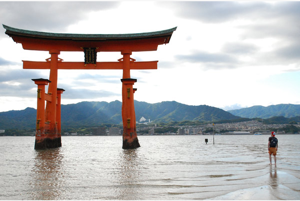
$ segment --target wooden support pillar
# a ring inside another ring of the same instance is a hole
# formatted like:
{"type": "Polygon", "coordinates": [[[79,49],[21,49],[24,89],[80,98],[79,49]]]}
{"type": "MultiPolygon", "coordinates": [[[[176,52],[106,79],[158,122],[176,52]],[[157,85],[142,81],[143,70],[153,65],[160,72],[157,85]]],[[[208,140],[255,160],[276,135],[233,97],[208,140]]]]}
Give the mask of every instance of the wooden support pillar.
{"type": "Polygon", "coordinates": [[[43,149],[47,148],[47,143],[45,132],[45,85],[49,85],[47,84],[51,82],[49,80],[40,78],[41,79],[31,79],[38,85],[37,88],[38,88],[37,93],[37,118],[36,122],[35,149],[43,149]]]}
{"type": "Polygon", "coordinates": [[[137,90],[137,88],[133,88],[133,107],[134,121],[134,126],[136,130],[136,118],[135,109],[134,102],[135,98],[134,100],[134,94],[137,90]]]}
{"type": "Polygon", "coordinates": [[[132,149],[140,147],[140,145],[137,136],[136,130],[135,115],[134,107],[133,88],[133,84],[138,80],[134,79],[128,78],[126,79],[121,79],[122,83],[122,110],[123,130],[123,144],[122,148],[125,149],[132,149]]]}
{"type": "Polygon", "coordinates": [[[57,99],[56,110],[56,114],[57,130],[57,142],[59,146],[60,148],[62,144],[61,143],[61,94],[66,90],[59,88],[57,88],[57,99]]]}
{"type": "Polygon", "coordinates": [[[57,89],[58,69],[58,55],[61,53],[58,51],[50,51],[49,53],[51,54],[50,63],[50,73],[49,80],[51,81],[50,85],[49,83],[48,94],[53,95],[52,98],[52,100],[47,102],[46,110],[46,114],[47,120],[48,121],[50,122],[49,127],[49,134],[55,134],[56,132],[56,99],[57,89]]]}
{"type": "Polygon", "coordinates": [[[130,77],[130,56],[132,52],[128,50],[125,50],[120,53],[123,55],[123,79],[131,78],[130,77]]]}
{"type": "Polygon", "coordinates": [[[49,84],[48,91],[48,95],[50,95],[50,97],[47,101],[46,108],[46,130],[45,132],[47,136],[47,148],[53,148],[60,147],[61,145],[61,139],[62,138],[58,137],[57,122],[56,123],[57,109],[56,105],[57,103],[57,90],[58,70],[58,60],[59,60],[58,56],[60,53],[60,51],[54,50],[48,51],[51,55],[51,57],[46,60],[50,62],[50,73],[49,80],[52,82],[49,84]]]}

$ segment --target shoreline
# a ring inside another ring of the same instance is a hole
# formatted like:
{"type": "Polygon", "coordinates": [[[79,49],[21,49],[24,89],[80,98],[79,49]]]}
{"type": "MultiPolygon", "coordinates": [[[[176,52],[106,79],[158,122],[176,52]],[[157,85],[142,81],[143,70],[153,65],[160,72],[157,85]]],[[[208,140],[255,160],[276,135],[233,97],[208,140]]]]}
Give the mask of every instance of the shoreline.
{"type": "MultiPolygon", "coordinates": [[[[213,134],[208,135],[204,134],[199,134],[195,135],[195,134],[188,135],[184,135],[168,134],[160,134],[148,135],[150,134],[140,135],[139,134],[137,135],[138,137],[143,136],[254,136],[252,135],[259,136],[261,135],[266,136],[270,136],[270,134],[262,134],[258,135],[252,134],[219,134],[211,135],[213,134]]],[[[114,137],[112,136],[122,137],[122,135],[63,135],[60,137],[114,137]]],[[[1,135],[0,137],[35,137],[35,135],[25,135],[27,136],[21,135],[12,136],[6,135],[1,135]]],[[[300,135],[300,134],[296,133],[298,134],[276,134],[276,136],[294,135],[300,135]]]]}

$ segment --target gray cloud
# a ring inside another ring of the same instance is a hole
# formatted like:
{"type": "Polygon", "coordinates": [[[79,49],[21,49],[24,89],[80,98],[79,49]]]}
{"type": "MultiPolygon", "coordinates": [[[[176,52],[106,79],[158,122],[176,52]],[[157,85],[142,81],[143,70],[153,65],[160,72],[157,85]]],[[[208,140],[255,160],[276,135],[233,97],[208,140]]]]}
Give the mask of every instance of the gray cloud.
{"type": "Polygon", "coordinates": [[[9,61],[4,59],[0,57],[0,66],[16,65],[21,65],[21,63],[9,61]]]}
{"type": "Polygon", "coordinates": [[[222,51],[227,53],[238,54],[248,54],[253,53],[259,49],[255,46],[251,44],[243,43],[239,43],[235,42],[237,43],[228,43],[223,46],[222,51]]]}
{"type": "Polygon", "coordinates": [[[82,89],[64,88],[66,91],[62,94],[62,98],[67,99],[92,99],[109,97],[116,96],[121,96],[121,91],[120,94],[111,92],[109,91],[102,90],[98,90],[82,89]]]}
{"type": "Polygon", "coordinates": [[[270,4],[266,2],[249,2],[227,1],[222,2],[222,1],[180,1],[176,2],[159,2],[158,5],[167,7],[171,8],[179,15],[183,17],[197,20],[202,22],[211,23],[221,23],[232,20],[239,19],[247,18],[253,20],[257,20],[258,23],[264,20],[283,19],[290,22],[298,22],[300,16],[299,12],[300,8],[300,2],[294,1],[279,1],[274,4],[270,4]]]}
{"type": "Polygon", "coordinates": [[[287,2],[284,1],[280,2],[276,2],[274,5],[270,6],[262,12],[258,13],[257,16],[258,20],[254,21],[253,25],[243,25],[239,27],[243,32],[242,37],[243,39],[256,38],[264,39],[265,38],[276,38],[282,40],[281,43],[294,43],[294,41],[298,41],[298,39],[300,32],[299,19],[300,21],[300,2],[287,2]]]}
{"type": "Polygon", "coordinates": [[[223,2],[219,2],[211,1],[213,2],[203,1],[190,1],[186,2],[172,2],[160,3],[161,5],[171,7],[181,16],[187,18],[195,19],[203,22],[212,23],[220,23],[239,18],[246,16],[250,16],[255,17],[264,12],[271,9],[271,7],[269,4],[261,2],[250,2],[244,3],[227,1],[223,2]]]}
{"type": "Polygon", "coordinates": [[[95,80],[97,82],[114,83],[118,83],[118,85],[121,81],[119,80],[122,79],[118,76],[105,76],[97,74],[91,74],[83,73],[85,74],[81,74],[74,79],[77,80],[95,80]]]}
{"type": "MultiPolygon", "coordinates": [[[[65,99],[92,99],[109,97],[116,96],[121,96],[121,90],[119,95],[119,93],[114,93],[110,91],[102,90],[96,90],[79,88],[75,88],[74,89],[74,84],[59,84],[58,82],[58,87],[61,88],[63,88],[65,91],[62,96],[65,99]]],[[[82,84],[80,83],[76,83],[79,85],[75,85],[75,87],[81,86],[82,87],[86,87],[82,84]]]]}
{"type": "Polygon", "coordinates": [[[278,3],[274,5],[274,6],[270,12],[272,12],[272,17],[277,18],[283,18],[291,22],[295,23],[299,23],[300,14],[299,9],[300,11],[300,2],[298,1],[282,1],[278,3]]]}
{"type": "Polygon", "coordinates": [[[36,93],[36,91],[31,90],[37,86],[30,80],[26,80],[28,81],[21,81],[23,82],[19,85],[12,85],[4,82],[0,82],[0,88],[1,88],[0,92],[0,96],[17,97],[35,97],[36,93]]]}
{"type": "Polygon", "coordinates": [[[167,69],[175,67],[177,65],[174,65],[174,62],[169,62],[161,61],[163,62],[158,62],[158,70],[160,68],[167,69]]]}
{"type": "MultiPolygon", "coordinates": [[[[46,76],[40,71],[33,70],[15,69],[8,70],[0,70],[0,96],[17,97],[28,97],[32,98],[36,97],[36,90],[36,86],[31,79],[41,78],[48,79],[48,76],[46,76]],[[17,85],[14,83],[20,83],[17,85]]],[[[107,97],[115,96],[119,96],[122,94],[117,94],[109,91],[101,90],[79,89],[73,87],[86,87],[92,85],[83,81],[86,79],[95,79],[93,86],[100,83],[121,83],[120,78],[116,76],[106,76],[96,75],[82,74],[75,78],[75,83],[67,84],[62,84],[58,83],[58,87],[67,90],[64,93],[64,98],[75,99],[91,99],[107,97]]]]}
{"type": "MultiPolygon", "coordinates": [[[[36,98],[36,90],[32,90],[37,87],[31,79],[36,78],[43,78],[43,75],[39,73],[22,70],[9,70],[11,71],[0,72],[0,96],[15,97],[19,97],[36,98]],[[11,81],[21,84],[18,85],[12,84],[11,81]]],[[[74,88],[73,84],[67,85],[69,84],[62,84],[58,83],[58,87],[67,90],[63,94],[63,98],[72,99],[91,99],[107,97],[115,96],[119,96],[122,94],[117,94],[109,91],[101,90],[80,89],[74,88]]],[[[77,86],[86,87],[84,86],[89,84],[78,81],[80,82],[76,82],[75,88],[77,86]]],[[[47,91],[47,86],[46,89],[47,91]]]]}
{"type": "Polygon", "coordinates": [[[217,53],[210,53],[201,51],[197,51],[193,53],[188,55],[176,55],[175,57],[178,63],[179,62],[186,62],[196,64],[201,68],[204,70],[215,69],[215,70],[224,69],[231,69],[236,68],[242,66],[242,63],[234,57],[229,54],[217,53]]]}
{"type": "MultiPolygon", "coordinates": [[[[1,82],[0,83],[0,96],[15,97],[20,97],[35,98],[36,96],[36,90],[32,90],[37,88],[37,86],[30,80],[25,80],[27,81],[22,81],[22,84],[18,85],[12,85],[7,83],[1,82]]],[[[67,90],[63,93],[62,98],[67,99],[92,99],[109,97],[114,96],[121,96],[121,91],[120,94],[119,94],[108,91],[102,90],[79,89],[75,89],[68,85],[62,85],[58,84],[60,88],[67,90]]]]}
{"type": "Polygon", "coordinates": [[[217,70],[220,69],[231,69],[239,67],[240,63],[240,62],[233,57],[228,54],[218,53],[210,53],[199,51],[197,52],[192,53],[194,54],[186,55],[176,55],[175,57],[178,62],[187,62],[191,63],[196,64],[201,68],[204,70],[213,69],[217,70]]]}
{"type": "Polygon", "coordinates": [[[290,61],[298,61],[299,63],[300,59],[299,55],[300,49],[300,43],[298,42],[299,43],[294,43],[283,47],[278,49],[275,51],[275,55],[278,57],[279,56],[284,59],[286,59],[290,61]]]}
{"type": "MultiPolygon", "coordinates": [[[[242,33],[240,38],[236,40],[262,39],[274,39],[278,41],[270,52],[265,53],[259,52],[260,56],[256,55],[256,59],[252,64],[258,65],[269,64],[277,64],[281,63],[283,65],[299,62],[299,57],[297,54],[300,49],[299,39],[300,31],[299,20],[300,22],[300,2],[296,1],[282,1],[273,3],[263,2],[191,2],[170,2],[164,3],[172,7],[180,16],[196,20],[200,22],[209,23],[222,23],[237,19],[244,19],[251,20],[250,24],[237,26],[242,33]]],[[[236,66],[230,55],[198,55],[194,54],[187,56],[180,56],[179,59],[191,59],[191,61],[205,63],[206,61],[209,65],[216,66],[220,66],[223,62],[222,66],[225,67],[229,64],[236,66]]],[[[260,51],[259,50],[258,46],[244,43],[228,43],[221,49],[228,54],[234,54],[238,56],[242,54],[253,54],[260,51]]]]}
{"type": "Polygon", "coordinates": [[[300,49],[300,44],[298,41],[298,43],[281,46],[274,50],[270,52],[265,53],[259,56],[258,59],[259,60],[261,64],[274,65],[280,65],[285,66],[292,65],[296,68],[294,69],[288,69],[285,71],[299,71],[300,69],[300,59],[299,55],[300,49]]]}
{"type": "Polygon", "coordinates": [[[298,40],[299,32],[300,34],[299,25],[291,23],[290,21],[284,20],[284,18],[281,19],[271,20],[264,20],[255,24],[244,26],[239,26],[239,27],[243,32],[241,36],[242,39],[248,39],[255,38],[253,39],[260,38],[258,39],[271,38],[277,38],[282,39],[287,41],[294,40],[298,40]]]}
{"type": "MultiPolygon", "coordinates": [[[[34,1],[30,2],[22,1],[16,2],[0,2],[0,15],[1,23],[14,27],[24,29],[43,31],[62,32],[70,25],[84,19],[89,12],[94,11],[109,9],[115,7],[120,3],[114,1],[110,2],[100,1],[93,1],[89,2],[83,1],[50,1],[46,2],[42,1],[34,1]]],[[[2,37],[4,36],[3,31],[1,31],[0,36],[2,37]]]]}
{"type": "MultiPolygon", "coordinates": [[[[139,73],[148,74],[152,71],[150,70],[138,70],[139,73]]],[[[158,67],[159,69],[159,66],[158,67]]]]}
{"type": "Polygon", "coordinates": [[[11,69],[8,71],[7,69],[6,71],[2,70],[0,72],[0,88],[1,88],[0,92],[0,96],[21,97],[30,97],[34,96],[35,92],[31,90],[37,86],[34,83],[31,79],[39,78],[43,78],[44,77],[42,73],[35,71],[19,69],[11,69]],[[19,83],[19,85],[17,85],[9,83],[10,82],[19,83]]]}
{"type": "Polygon", "coordinates": [[[32,83],[31,79],[40,78],[41,78],[44,76],[41,72],[28,70],[20,69],[11,69],[4,71],[5,70],[0,70],[0,82],[14,81],[19,82],[26,80],[30,80],[32,83]]]}
{"type": "Polygon", "coordinates": [[[201,63],[234,63],[238,61],[229,55],[220,53],[209,53],[201,51],[197,51],[192,54],[188,55],[177,55],[176,58],[180,61],[185,61],[201,63]]]}

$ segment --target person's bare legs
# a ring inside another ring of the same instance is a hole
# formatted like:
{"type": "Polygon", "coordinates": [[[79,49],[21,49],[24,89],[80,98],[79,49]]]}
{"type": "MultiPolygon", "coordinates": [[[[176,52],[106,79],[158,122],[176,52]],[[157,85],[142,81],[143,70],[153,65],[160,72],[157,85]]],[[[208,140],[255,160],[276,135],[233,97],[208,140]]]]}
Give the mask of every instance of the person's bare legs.
{"type": "Polygon", "coordinates": [[[276,155],[274,155],[275,166],[276,168],[276,155]]]}
{"type": "Polygon", "coordinates": [[[271,165],[272,165],[272,161],[271,154],[269,154],[270,164],[271,165]]]}

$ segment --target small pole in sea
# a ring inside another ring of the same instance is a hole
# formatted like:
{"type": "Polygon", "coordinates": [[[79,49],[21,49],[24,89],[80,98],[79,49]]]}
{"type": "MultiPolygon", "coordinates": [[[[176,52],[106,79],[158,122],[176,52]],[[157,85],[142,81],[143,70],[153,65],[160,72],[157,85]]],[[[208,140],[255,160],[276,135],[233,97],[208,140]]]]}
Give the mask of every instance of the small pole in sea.
{"type": "Polygon", "coordinates": [[[214,143],[214,122],[213,124],[213,145],[214,143]]]}

